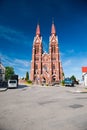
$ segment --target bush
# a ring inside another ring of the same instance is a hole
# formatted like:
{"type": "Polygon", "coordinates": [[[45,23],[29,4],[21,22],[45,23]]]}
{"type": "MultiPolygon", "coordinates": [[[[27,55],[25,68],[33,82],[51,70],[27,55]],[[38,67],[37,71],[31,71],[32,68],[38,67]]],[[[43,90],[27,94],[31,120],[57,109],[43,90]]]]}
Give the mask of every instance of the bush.
{"type": "Polygon", "coordinates": [[[48,83],[46,83],[46,86],[48,86],[48,83]]]}
{"type": "Polygon", "coordinates": [[[63,79],[61,82],[61,83],[63,87],[65,83],[63,79]]]}
{"type": "Polygon", "coordinates": [[[32,81],[31,80],[27,80],[27,83],[32,84],[32,81]]]}

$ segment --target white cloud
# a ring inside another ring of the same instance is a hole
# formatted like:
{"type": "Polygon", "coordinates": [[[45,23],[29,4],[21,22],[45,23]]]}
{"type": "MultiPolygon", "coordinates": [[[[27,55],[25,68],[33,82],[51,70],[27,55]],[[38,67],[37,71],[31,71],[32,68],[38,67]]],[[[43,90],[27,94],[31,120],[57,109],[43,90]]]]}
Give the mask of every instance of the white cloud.
{"type": "Polygon", "coordinates": [[[64,56],[66,54],[64,52],[60,52],[60,56],[64,56]]]}
{"type": "Polygon", "coordinates": [[[72,48],[71,50],[67,50],[68,53],[74,53],[74,50],[72,48]]]}
{"type": "Polygon", "coordinates": [[[21,32],[16,31],[10,28],[4,27],[5,26],[0,26],[0,37],[2,37],[12,42],[16,43],[20,43],[23,44],[21,43],[25,44],[29,44],[29,40],[28,37],[24,36],[25,35],[21,32]]]}
{"type": "MultiPolygon", "coordinates": [[[[81,54],[80,56],[79,54],[74,57],[70,57],[68,56],[64,58],[66,59],[62,59],[62,63],[64,72],[66,77],[71,77],[69,76],[75,75],[77,79],[81,79],[82,78],[82,74],[81,67],[83,66],[87,66],[87,55],[81,54]]],[[[12,66],[15,70],[15,72],[21,76],[24,76],[27,70],[29,73],[30,69],[31,61],[23,59],[18,59],[16,58],[14,59],[2,54],[0,54],[2,61],[3,65],[6,66],[12,66]]]]}
{"type": "Polygon", "coordinates": [[[69,66],[70,66],[72,62],[71,59],[67,59],[69,60],[66,60],[63,64],[64,67],[69,66]]]}
{"type": "Polygon", "coordinates": [[[10,66],[14,68],[16,75],[17,73],[20,77],[24,76],[27,71],[29,72],[31,63],[30,61],[22,59],[14,59],[2,54],[0,54],[1,60],[3,65],[6,66],[10,66]]]}
{"type": "Polygon", "coordinates": [[[20,65],[21,65],[25,67],[29,67],[30,64],[29,61],[26,60],[16,59],[15,58],[14,62],[17,66],[17,64],[20,65]]]}
{"type": "Polygon", "coordinates": [[[79,56],[71,58],[70,57],[66,59],[68,60],[64,60],[63,65],[64,72],[66,77],[70,77],[70,76],[74,75],[78,78],[76,79],[81,79],[82,77],[82,69],[81,71],[82,66],[87,66],[87,57],[86,56],[82,57],[84,56],[78,57],[79,56]]]}

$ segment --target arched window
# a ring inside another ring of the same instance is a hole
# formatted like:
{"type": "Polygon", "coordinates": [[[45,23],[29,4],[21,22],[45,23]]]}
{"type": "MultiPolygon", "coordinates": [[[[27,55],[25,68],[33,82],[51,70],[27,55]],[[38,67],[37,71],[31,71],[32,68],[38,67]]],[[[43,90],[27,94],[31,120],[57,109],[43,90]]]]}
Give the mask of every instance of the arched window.
{"type": "Polygon", "coordinates": [[[52,57],[52,60],[56,60],[56,57],[52,57]]]}
{"type": "Polygon", "coordinates": [[[52,46],[52,53],[55,53],[56,51],[56,47],[54,46],[52,46]]]}
{"type": "Polygon", "coordinates": [[[37,74],[38,69],[38,65],[36,63],[35,65],[34,74],[37,74]]]}
{"type": "Polygon", "coordinates": [[[38,61],[39,61],[39,57],[35,57],[35,60],[38,61]]]}
{"type": "Polygon", "coordinates": [[[35,64],[35,69],[38,69],[38,66],[39,65],[35,64]]]}
{"type": "Polygon", "coordinates": [[[55,69],[55,65],[53,63],[52,69],[55,69]]]}
{"type": "Polygon", "coordinates": [[[39,52],[39,45],[37,46],[35,46],[35,54],[38,54],[39,52]]]}

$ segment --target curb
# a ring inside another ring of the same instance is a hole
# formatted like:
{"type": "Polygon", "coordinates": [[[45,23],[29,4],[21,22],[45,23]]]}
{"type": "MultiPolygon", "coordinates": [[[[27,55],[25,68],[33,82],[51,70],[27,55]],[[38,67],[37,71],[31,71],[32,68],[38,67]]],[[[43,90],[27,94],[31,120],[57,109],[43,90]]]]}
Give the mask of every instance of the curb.
{"type": "Polygon", "coordinates": [[[72,91],[73,90],[67,92],[78,93],[87,93],[87,91],[83,90],[76,90],[72,91]]]}
{"type": "Polygon", "coordinates": [[[8,88],[0,88],[0,92],[6,91],[8,88]]]}

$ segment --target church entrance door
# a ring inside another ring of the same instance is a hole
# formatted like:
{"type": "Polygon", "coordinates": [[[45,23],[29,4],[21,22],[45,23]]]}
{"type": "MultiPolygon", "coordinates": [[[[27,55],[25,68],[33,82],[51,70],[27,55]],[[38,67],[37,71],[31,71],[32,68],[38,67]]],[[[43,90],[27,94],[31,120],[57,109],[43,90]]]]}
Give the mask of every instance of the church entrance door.
{"type": "Polygon", "coordinates": [[[46,80],[43,76],[42,83],[45,84],[46,84],[46,80]]]}

